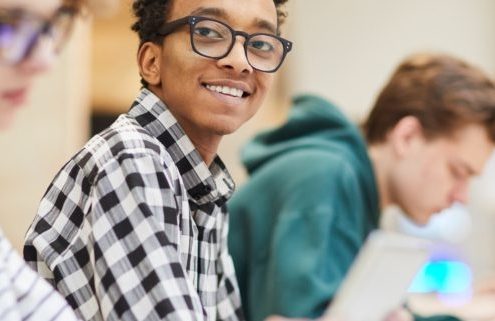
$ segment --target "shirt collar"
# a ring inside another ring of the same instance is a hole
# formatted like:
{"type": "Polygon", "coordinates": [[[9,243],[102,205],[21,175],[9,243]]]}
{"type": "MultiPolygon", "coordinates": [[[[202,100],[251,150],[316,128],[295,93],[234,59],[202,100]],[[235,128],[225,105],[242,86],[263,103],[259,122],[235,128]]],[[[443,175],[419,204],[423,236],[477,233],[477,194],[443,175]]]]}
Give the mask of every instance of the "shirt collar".
{"type": "Polygon", "coordinates": [[[210,167],[207,166],[194,146],[166,105],[154,94],[150,90],[143,88],[129,111],[129,115],[135,119],[144,128],[150,132],[152,136],[156,137],[165,148],[170,155],[181,175],[187,191],[190,197],[199,205],[210,202],[214,202],[221,206],[229,199],[235,188],[234,182],[220,157],[216,156],[210,167]]]}

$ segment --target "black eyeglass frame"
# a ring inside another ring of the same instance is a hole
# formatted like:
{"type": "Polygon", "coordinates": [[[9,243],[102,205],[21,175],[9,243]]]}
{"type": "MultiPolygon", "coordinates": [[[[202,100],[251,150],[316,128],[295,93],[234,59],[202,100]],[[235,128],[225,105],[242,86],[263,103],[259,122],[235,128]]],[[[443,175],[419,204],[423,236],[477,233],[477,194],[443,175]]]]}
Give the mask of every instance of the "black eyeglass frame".
{"type": "Polygon", "coordinates": [[[278,70],[282,64],[288,52],[291,51],[293,44],[292,42],[279,36],[267,33],[255,33],[251,34],[241,31],[235,30],[224,22],[209,17],[197,16],[187,16],[167,23],[157,30],[157,35],[164,37],[174,32],[179,27],[186,24],[190,26],[190,41],[194,52],[204,57],[219,60],[229,55],[235,43],[236,36],[240,36],[245,37],[244,48],[246,59],[252,68],[263,72],[272,73],[278,70]],[[193,38],[194,37],[193,28],[197,23],[205,20],[212,21],[220,24],[226,27],[232,33],[232,40],[230,46],[224,55],[217,57],[212,57],[199,52],[195,46],[193,38]],[[247,49],[248,51],[247,45],[250,39],[256,36],[260,36],[261,35],[272,37],[281,42],[283,46],[283,54],[278,65],[274,68],[270,70],[264,70],[254,67],[249,60],[247,49]]]}
{"type": "MultiPolygon", "coordinates": [[[[24,60],[31,55],[34,48],[38,42],[39,38],[49,33],[54,25],[55,25],[62,16],[66,16],[72,19],[77,15],[78,11],[74,8],[66,5],[62,5],[55,11],[49,19],[40,18],[35,15],[31,15],[32,17],[36,17],[43,21],[39,29],[32,37],[29,41],[29,43],[24,52],[17,60],[8,63],[16,64],[24,60]]],[[[60,48],[56,48],[60,50],[67,39],[68,34],[70,33],[73,26],[72,22],[70,26],[67,30],[67,34],[65,35],[63,40],[60,44],[60,48]]],[[[4,10],[0,9],[0,11],[8,12],[10,11],[20,16],[21,17],[23,14],[22,10],[12,10],[6,9],[4,10]]]]}
{"type": "Polygon", "coordinates": [[[42,28],[41,27],[40,35],[42,35],[46,34],[60,17],[66,15],[71,18],[75,17],[77,13],[77,10],[71,7],[67,6],[60,6],[52,16],[50,19],[46,20],[42,28]]]}

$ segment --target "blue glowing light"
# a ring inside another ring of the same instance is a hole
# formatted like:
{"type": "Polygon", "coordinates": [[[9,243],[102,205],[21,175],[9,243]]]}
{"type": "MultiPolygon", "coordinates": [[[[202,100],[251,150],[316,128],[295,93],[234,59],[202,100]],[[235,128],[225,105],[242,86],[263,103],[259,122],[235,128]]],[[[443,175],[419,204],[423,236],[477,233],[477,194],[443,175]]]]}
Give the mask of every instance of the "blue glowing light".
{"type": "Polygon", "coordinates": [[[430,293],[434,292],[440,294],[462,294],[470,291],[472,282],[472,273],[470,267],[465,263],[458,261],[439,260],[426,263],[416,276],[409,289],[409,292],[416,293],[430,293]]]}

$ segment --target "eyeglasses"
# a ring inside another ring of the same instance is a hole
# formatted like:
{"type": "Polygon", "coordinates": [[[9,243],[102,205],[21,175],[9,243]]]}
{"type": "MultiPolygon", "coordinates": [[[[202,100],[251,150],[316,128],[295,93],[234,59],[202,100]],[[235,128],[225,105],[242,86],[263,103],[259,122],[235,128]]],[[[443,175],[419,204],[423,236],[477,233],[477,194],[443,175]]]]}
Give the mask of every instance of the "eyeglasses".
{"type": "Polygon", "coordinates": [[[263,33],[258,33],[250,34],[232,29],[229,25],[217,20],[209,18],[197,16],[186,16],[186,17],[167,23],[158,30],[157,34],[161,36],[166,36],[173,32],[179,27],[186,24],[190,25],[190,38],[193,51],[202,56],[214,59],[220,59],[226,57],[232,49],[235,43],[237,35],[245,38],[244,47],[246,58],[251,67],[259,71],[271,73],[276,71],[280,67],[284,60],[286,55],[292,48],[292,42],[280,37],[271,34],[263,33]]]}
{"type": "Polygon", "coordinates": [[[21,9],[0,9],[0,63],[5,64],[16,64],[22,61],[28,57],[36,46],[39,40],[43,37],[49,38],[55,52],[58,53],[64,45],[72,27],[76,10],[69,7],[60,7],[51,18],[47,19],[21,9]]]}

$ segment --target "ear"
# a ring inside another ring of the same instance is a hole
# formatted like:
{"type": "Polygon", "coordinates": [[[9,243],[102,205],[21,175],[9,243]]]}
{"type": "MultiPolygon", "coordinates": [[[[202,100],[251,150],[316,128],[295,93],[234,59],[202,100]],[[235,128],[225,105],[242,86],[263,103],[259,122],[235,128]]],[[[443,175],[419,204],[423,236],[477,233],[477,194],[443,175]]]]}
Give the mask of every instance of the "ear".
{"type": "Polygon", "coordinates": [[[160,71],[161,70],[160,65],[161,47],[151,42],[145,42],[140,48],[137,55],[139,70],[141,77],[149,83],[150,85],[155,86],[160,85],[161,82],[160,71]]]}
{"type": "Polygon", "coordinates": [[[388,138],[391,144],[393,150],[397,156],[401,158],[403,157],[412,150],[413,150],[417,143],[424,141],[424,135],[422,126],[420,122],[416,117],[412,116],[406,116],[399,120],[399,121],[393,128],[389,133],[388,138]]]}

